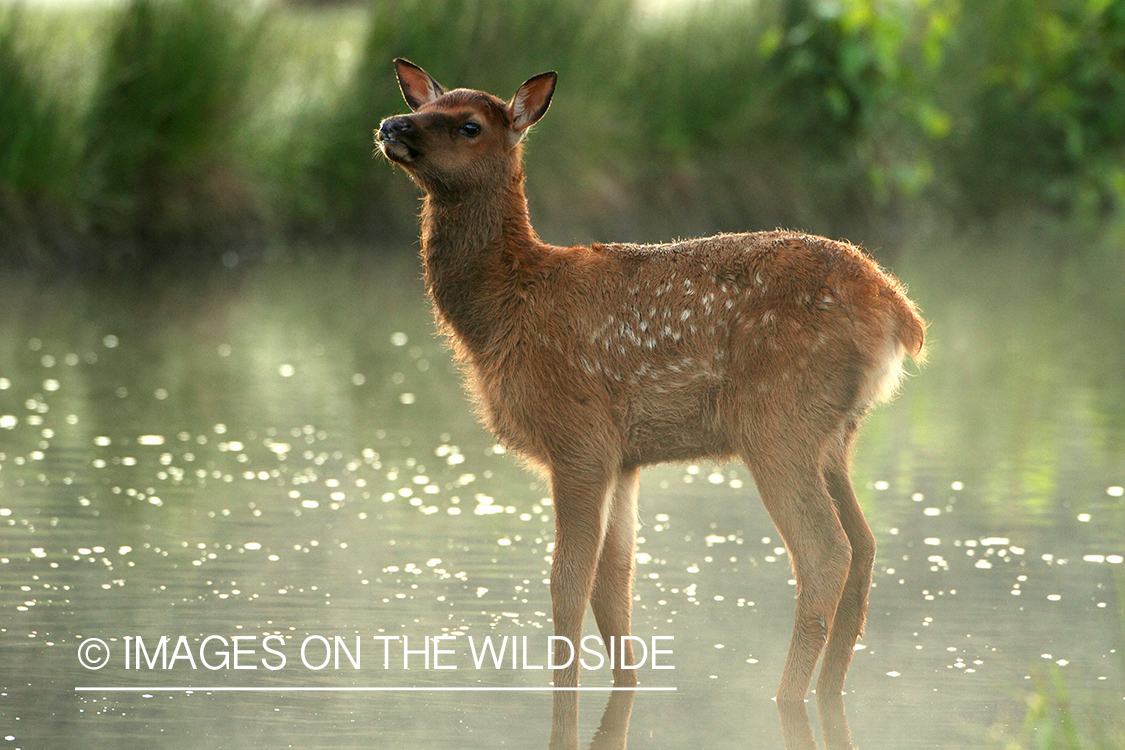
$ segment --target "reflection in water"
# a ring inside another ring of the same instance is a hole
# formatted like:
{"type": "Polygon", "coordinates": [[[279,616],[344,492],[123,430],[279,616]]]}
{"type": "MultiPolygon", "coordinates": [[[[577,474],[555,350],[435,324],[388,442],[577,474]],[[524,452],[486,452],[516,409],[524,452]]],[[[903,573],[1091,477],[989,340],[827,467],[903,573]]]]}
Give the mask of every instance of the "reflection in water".
{"type": "MultiPolygon", "coordinates": [[[[617,690],[611,692],[599,726],[589,746],[590,750],[619,750],[626,747],[629,723],[636,692],[632,690],[617,690]]],[[[549,748],[553,750],[577,750],[579,745],[578,732],[578,711],[579,695],[578,691],[554,691],[552,701],[552,721],[549,748]]]]}
{"type": "MultiPolygon", "coordinates": [[[[590,750],[619,750],[626,747],[636,690],[613,690],[610,694],[599,725],[589,745],[590,750]]],[[[549,750],[577,750],[579,746],[579,690],[560,690],[553,692],[550,740],[549,750]]],[[[842,695],[825,699],[818,695],[817,706],[826,750],[852,750],[853,747],[842,695]]],[[[785,750],[817,749],[817,745],[804,702],[793,705],[778,705],[779,715],[785,750]]],[[[691,718],[685,718],[686,726],[691,727],[691,718]]],[[[768,743],[753,744],[753,747],[765,747],[768,743]]],[[[705,735],[700,727],[700,738],[705,735]]]]}
{"type": "MultiPolygon", "coordinates": [[[[374,636],[525,636],[540,645],[551,631],[548,576],[553,530],[546,490],[492,444],[465,404],[458,376],[433,331],[414,261],[395,269],[352,260],[266,265],[244,276],[197,278],[136,290],[0,281],[0,701],[0,720],[13,747],[128,746],[159,732],[162,746],[200,748],[278,745],[440,747],[547,746],[561,719],[547,720],[546,694],[75,694],[75,686],[121,685],[378,686],[545,686],[544,670],[383,668],[382,652],[364,650],[362,665],[305,669],[298,660],[301,642],[312,635],[375,647],[374,636]],[[281,670],[127,669],[117,659],[96,672],[78,666],[78,646],[98,637],[119,657],[125,637],[185,636],[195,649],[210,634],[284,638],[290,662],[281,670]]],[[[1125,388],[1120,286],[1090,283],[1121,276],[1097,258],[1007,268],[1001,259],[933,250],[895,266],[934,323],[930,364],[893,405],[874,414],[861,437],[853,477],[879,547],[865,638],[855,653],[844,695],[856,747],[873,748],[989,747],[988,737],[1017,733],[1039,664],[1058,670],[1068,687],[1076,724],[1121,729],[1125,678],[1122,605],[1125,388]]],[[[794,594],[787,557],[742,468],[701,464],[650,470],[642,475],[634,634],[672,638],[674,670],[642,674],[644,686],[676,686],[676,693],[614,693],[596,732],[598,697],[562,736],[612,744],[629,732],[635,746],[687,750],[704,747],[783,747],[774,694],[789,638],[794,594]]],[[[844,737],[843,720],[824,721],[837,707],[817,696],[813,735],[844,737]]],[[[591,686],[610,682],[604,670],[587,676],[591,686]]]]}
{"type": "Polygon", "coordinates": [[[850,730],[845,712],[843,695],[830,695],[817,693],[817,703],[825,745],[830,750],[851,750],[852,746],[850,730]]]}
{"type": "Polygon", "coordinates": [[[612,750],[625,747],[627,738],[629,723],[635,694],[632,690],[612,693],[607,704],[600,724],[590,746],[590,750],[612,750]]]}
{"type": "MultiPolygon", "coordinates": [[[[827,696],[817,693],[817,705],[825,748],[829,750],[852,750],[853,746],[842,695],[827,696]]],[[[779,702],[778,707],[785,750],[816,750],[817,746],[805,703],[789,704],[779,702]]]]}
{"type": "MultiPolygon", "coordinates": [[[[804,701],[795,704],[779,702],[778,707],[784,741],[786,750],[816,750],[817,746],[804,701]]],[[[846,747],[850,747],[850,740],[846,747]]]]}

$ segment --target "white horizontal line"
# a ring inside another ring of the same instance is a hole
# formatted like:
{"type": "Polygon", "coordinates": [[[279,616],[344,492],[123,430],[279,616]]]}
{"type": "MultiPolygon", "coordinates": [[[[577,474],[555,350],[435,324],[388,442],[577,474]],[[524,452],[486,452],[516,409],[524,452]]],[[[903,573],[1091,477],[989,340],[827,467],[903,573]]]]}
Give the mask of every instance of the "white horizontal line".
{"type": "Polygon", "coordinates": [[[273,687],[218,686],[200,687],[151,686],[147,687],[77,686],[73,689],[77,692],[274,692],[600,692],[621,691],[676,692],[676,687],[491,687],[485,686],[471,687],[345,687],[317,686],[297,687],[293,686],[273,687]]]}

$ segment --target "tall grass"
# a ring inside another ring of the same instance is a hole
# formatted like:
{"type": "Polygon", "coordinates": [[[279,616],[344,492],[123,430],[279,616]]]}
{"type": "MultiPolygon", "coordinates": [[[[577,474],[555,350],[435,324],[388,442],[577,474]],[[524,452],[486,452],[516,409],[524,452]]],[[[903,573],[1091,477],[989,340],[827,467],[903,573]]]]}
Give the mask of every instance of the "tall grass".
{"type": "MultiPolygon", "coordinates": [[[[711,0],[652,6],[630,0],[403,0],[317,9],[212,0],[130,0],[99,13],[92,42],[34,44],[44,24],[28,25],[9,13],[0,15],[0,238],[8,258],[82,257],[93,266],[283,239],[333,237],[397,244],[413,236],[415,192],[401,173],[375,160],[371,135],[381,118],[404,110],[390,60],[410,57],[448,86],[471,86],[507,97],[525,78],[551,68],[561,74],[553,108],[531,137],[528,175],[534,220],[549,239],[629,238],[643,240],[720,230],[784,226],[882,241],[924,216],[987,218],[1026,208],[1096,224],[1121,215],[1125,195],[1125,0],[711,0]],[[39,69],[66,69],[59,56],[75,58],[93,72],[45,79],[39,69]]],[[[25,17],[64,12],[28,7],[25,17]]]]}
{"type": "Polygon", "coordinates": [[[360,64],[310,168],[341,217],[366,215],[397,233],[404,228],[393,217],[409,216],[391,172],[353,160],[358,149],[370,146],[370,130],[383,116],[403,110],[389,61],[398,55],[413,59],[447,85],[482,88],[505,96],[528,76],[551,68],[560,72],[560,87],[549,117],[538,126],[528,173],[533,196],[539,196],[538,221],[560,232],[625,231],[642,238],[755,225],[802,225],[830,232],[864,221],[896,191],[917,191],[918,180],[891,155],[888,133],[917,130],[912,116],[888,116],[910,92],[903,57],[907,31],[904,11],[888,15],[889,3],[861,0],[826,5],[800,0],[725,1],[685,5],[656,17],[646,16],[637,4],[620,0],[535,0],[517,5],[500,1],[405,0],[374,5],[360,64]]]}
{"type": "MultiPolygon", "coordinates": [[[[639,135],[633,142],[654,145],[658,159],[636,160],[650,169],[643,182],[658,189],[652,198],[664,214],[675,215],[674,205],[689,199],[704,223],[732,229],[749,218],[754,225],[810,225],[819,231],[849,231],[849,217],[868,217],[888,192],[886,176],[877,187],[874,178],[887,161],[875,137],[886,135],[880,115],[891,110],[901,83],[898,73],[902,43],[901,12],[893,24],[885,20],[877,3],[862,1],[823,5],[795,0],[762,1],[750,13],[739,3],[715,3],[702,13],[687,13],[648,28],[640,38],[631,79],[655,84],[630,87],[634,111],[645,114],[637,123],[639,135]]],[[[909,129],[896,116],[894,132],[909,129]]]]}
{"type": "Polygon", "coordinates": [[[330,113],[315,143],[308,145],[313,183],[310,192],[335,209],[338,220],[365,223],[374,234],[397,234],[412,228],[411,212],[403,207],[410,193],[402,176],[358,156],[372,151],[372,132],[382,118],[405,110],[390,61],[397,56],[417,61],[448,88],[463,86],[487,90],[505,97],[511,95],[524,79],[547,70],[557,70],[565,83],[565,93],[554,103],[551,118],[555,124],[572,123],[576,134],[584,134],[582,150],[565,146],[561,140],[543,149],[536,145],[535,170],[554,176],[580,165],[589,166],[612,133],[607,124],[619,73],[616,62],[628,47],[632,4],[626,0],[583,2],[576,0],[529,0],[519,3],[491,0],[469,3],[452,0],[403,0],[393,3],[373,3],[356,70],[336,112],[330,113]]]}
{"type": "Polygon", "coordinates": [[[203,245],[231,235],[241,236],[260,219],[251,182],[251,167],[239,154],[240,129],[250,114],[247,99],[262,22],[220,0],[132,0],[120,14],[111,34],[86,119],[84,153],[88,195],[95,230],[103,237],[124,244],[129,251],[156,256],[174,247],[203,245]]]}
{"type": "Polygon", "coordinates": [[[1112,701],[1102,700],[1096,706],[1076,704],[1061,670],[1055,667],[1048,670],[1038,669],[1033,672],[1034,691],[1027,698],[1027,710],[1018,733],[1014,734],[999,730],[994,733],[992,746],[1006,750],[1116,750],[1125,742],[1125,731],[1118,706],[1111,705],[1112,701]]]}
{"type": "Polygon", "coordinates": [[[73,134],[67,127],[68,113],[64,104],[42,90],[39,73],[28,50],[20,48],[22,18],[18,6],[0,10],[0,251],[8,255],[22,255],[33,262],[39,262],[51,256],[56,247],[67,244],[68,226],[77,222],[77,202],[71,179],[79,160],[73,134]]]}

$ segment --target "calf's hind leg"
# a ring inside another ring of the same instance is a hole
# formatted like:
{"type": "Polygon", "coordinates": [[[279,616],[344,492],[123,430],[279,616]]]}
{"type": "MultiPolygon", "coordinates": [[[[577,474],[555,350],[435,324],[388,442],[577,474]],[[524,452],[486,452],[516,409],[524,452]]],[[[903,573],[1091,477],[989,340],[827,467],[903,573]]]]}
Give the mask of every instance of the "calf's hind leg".
{"type": "Polygon", "coordinates": [[[816,748],[804,703],[813,672],[833,626],[838,606],[851,566],[851,546],[827,488],[821,462],[823,451],[814,441],[801,445],[791,430],[777,432],[774,441],[763,440],[765,431],[758,429],[758,445],[764,448],[746,450],[744,457],[753,474],[765,507],[776,525],[789,553],[797,585],[797,600],[793,632],[777,698],[787,750],[816,748]]]}
{"type": "Polygon", "coordinates": [[[850,567],[829,637],[816,686],[817,701],[826,743],[831,750],[852,748],[850,733],[844,711],[842,694],[845,677],[853,654],[856,641],[863,631],[871,582],[875,551],[874,536],[865,520],[849,478],[849,454],[856,430],[852,424],[825,456],[825,482],[852,550],[850,567]]]}
{"type": "Polygon", "coordinates": [[[622,636],[630,635],[630,625],[634,569],[639,468],[626,468],[618,473],[610,506],[603,543],[600,552],[591,600],[591,604],[600,633],[607,646],[613,641],[614,664],[613,669],[614,684],[619,687],[629,687],[637,684],[636,669],[623,669],[622,664],[634,664],[634,658],[631,641],[622,641],[622,636]]]}

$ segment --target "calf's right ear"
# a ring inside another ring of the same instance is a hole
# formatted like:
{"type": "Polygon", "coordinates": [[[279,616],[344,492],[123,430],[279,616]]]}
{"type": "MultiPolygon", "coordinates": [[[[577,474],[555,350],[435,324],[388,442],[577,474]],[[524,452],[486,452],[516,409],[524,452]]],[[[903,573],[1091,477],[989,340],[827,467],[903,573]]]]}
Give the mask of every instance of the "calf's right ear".
{"type": "Polygon", "coordinates": [[[421,107],[432,102],[445,93],[445,89],[434,79],[420,67],[402,58],[396,58],[394,62],[400,87],[405,100],[412,111],[416,111],[421,107]]]}

